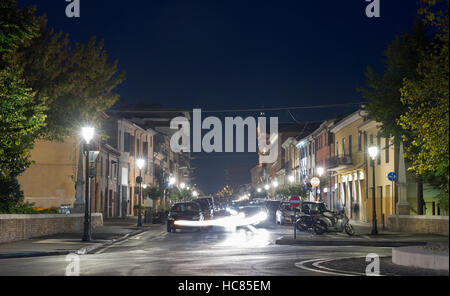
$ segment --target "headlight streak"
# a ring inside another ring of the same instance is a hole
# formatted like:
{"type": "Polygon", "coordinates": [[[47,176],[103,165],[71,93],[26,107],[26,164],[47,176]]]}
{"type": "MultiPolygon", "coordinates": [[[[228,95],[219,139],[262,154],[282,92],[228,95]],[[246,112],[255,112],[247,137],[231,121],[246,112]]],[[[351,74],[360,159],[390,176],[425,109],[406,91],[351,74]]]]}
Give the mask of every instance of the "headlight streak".
{"type": "Polygon", "coordinates": [[[253,225],[257,224],[267,219],[268,215],[264,212],[262,212],[250,217],[246,217],[244,213],[239,213],[239,214],[221,218],[213,220],[201,221],[177,220],[173,223],[178,226],[202,227],[219,226],[229,228],[233,228],[242,226],[253,225]]]}

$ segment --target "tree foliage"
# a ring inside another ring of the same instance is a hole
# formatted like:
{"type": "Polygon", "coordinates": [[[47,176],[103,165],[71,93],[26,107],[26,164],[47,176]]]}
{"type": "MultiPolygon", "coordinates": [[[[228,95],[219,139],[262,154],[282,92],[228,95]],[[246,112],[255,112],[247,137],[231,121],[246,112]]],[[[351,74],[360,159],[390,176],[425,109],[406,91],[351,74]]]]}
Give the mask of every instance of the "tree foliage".
{"type": "Polygon", "coordinates": [[[25,40],[37,36],[38,25],[36,24],[33,14],[35,10],[26,8],[18,9],[16,0],[2,0],[0,3],[0,53],[11,52],[20,44],[25,40]]]}
{"type": "Polygon", "coordinates": [[[417,67],[420,61],[421,53],[426,50],[430,43],[426,28],[421,21],[416,21],[411,33],[404,34],[395,38],[385,51],[383,61],[384,69],[382,75],[377,74],[369,65],[366,74],[366,85],[357,89],[367,101],[367,109],[370,118],[382,124],[381,127],[381,136],[388,138],[393,137],[397,142],[401,140],[406,131],[396,124],[401,115],[405,113],[407,109],[401,101],[401,95],[400,90],[403,84],[403,78],[417,78],[417,67]]]}
{"type": "Polygon", "coordinates": [[[421,51],[420,61],[416,70],[417,74],[415,77],[405,77],[401,91],[401,101],[406,111],[400,117],[397,122],[403,129],[413,133],[407,133],[402,137],[412,144],[406,150],[407,157],[413,162],[410,169],[421,175],[433,175],[437,177],[448,198],[449,170],[449,54],[448,45],[449,41],[448,16],[448,0],[446,10],[435,10],[436,1],[427,0],[419,11],[427,25],[431,28],[434,35],[431,47],[426,51],[421,51]]]}
{"type": "Polygon", "coordinates": [[[292,184],[294,185],[287,185],[281,186],[278,190],[277,188],[276,194],[280,197],[284,199],[288,199],[292,196],[297,196],[302,198],[303,199],[307,198],[308,192],[308,191],[304,189],[301,185],[297,184],[292,184]]]}
{"type": "Polygon", "coordinates": [[[28,86],[34,90],[39,101],[45,102],[48,107],[45,113],[47,117],[46,126],[42,130],[40,136],[50,140],[56,139],[62,140],[64,136],[73,135],[80,127],[88,122],[94,124],[99,121],[101,112],[111,107],[118,99],[118,94],[114,93],[115,88],[125,79],[125,73],[118,73],[117,62],[109,63],[103,41],[97,42],[93,36],[88,44],[76,44],[72,46],[67,34],[65,35],[61,32],[57,33],[52,29],[47,27],[47,20],[44,14],[36,20],[39,24],[39,36],[26,41],[15,51],[8,56],[9,60],[19,65],[24,71],[24,76],[28,86]]]}

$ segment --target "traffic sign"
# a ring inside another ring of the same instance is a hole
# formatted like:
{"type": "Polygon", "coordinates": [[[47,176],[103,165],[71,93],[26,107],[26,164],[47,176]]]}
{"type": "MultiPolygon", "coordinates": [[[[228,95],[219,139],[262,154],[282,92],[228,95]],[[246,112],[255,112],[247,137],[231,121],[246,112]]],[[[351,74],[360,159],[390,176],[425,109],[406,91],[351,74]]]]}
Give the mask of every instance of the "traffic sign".
{"type": "Polygon", "coordinates": [[[292,207],[297,208],[301,203],[301,199],[297,196],[292,196],[290,199],[290,203],[292,207]]]}
{"type": "Polygon", "coordinates": [[[390,172],[390,174],[389,172],[387,176],[389,180],[389,181],[394,182],[398,179],[398,177],[396,173],[394,172],[390,172]]]}
{"type": "Polygon", "coordinates": [[[314,187],[319,187],[320,183],[320,179],[316,177],[315,176],[312,180],[311,178],[311,185],[314,187]]]}

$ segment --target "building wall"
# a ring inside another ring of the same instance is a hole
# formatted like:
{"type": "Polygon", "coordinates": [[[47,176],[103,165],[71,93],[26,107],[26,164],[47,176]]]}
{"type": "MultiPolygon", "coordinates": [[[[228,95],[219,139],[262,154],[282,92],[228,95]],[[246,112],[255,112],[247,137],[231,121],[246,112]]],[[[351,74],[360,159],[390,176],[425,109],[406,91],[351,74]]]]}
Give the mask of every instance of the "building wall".
{"type": "Polygon", "coordinates": [[[67,138],[62,142],[37,140],[31,154],[30,159],[35,161],[18,179],[24,193],[26,201],[35,203],[37,208],[42,208],[59,207],[66,204],[72,206],[75,199],[75,184],[77,172],[77,164],[79,148],[78,140],[74,138],[67,138]]]}

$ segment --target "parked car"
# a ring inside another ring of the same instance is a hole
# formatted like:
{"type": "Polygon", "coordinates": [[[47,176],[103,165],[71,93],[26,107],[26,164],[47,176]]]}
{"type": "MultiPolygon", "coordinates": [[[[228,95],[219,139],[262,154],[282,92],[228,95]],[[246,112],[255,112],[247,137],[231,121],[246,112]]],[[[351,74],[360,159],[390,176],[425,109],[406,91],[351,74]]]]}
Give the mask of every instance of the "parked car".
{"type": "Polygon", "coordinates": [[[281,224],[281,225],[289,223],[293,223],[294,219],[294,209],[289,202],[282,202],[276,212],[276,224],[281,224]]]}
{"type": "Polygon", "coordinates": [[[266,223],[269,216],[269,212],[266,206],[262,205],[250,205],[248,206],[240,207],[238,211],[238,213],[242,213],[246,216],[244,217],[250,219],[254,221],[250,224],[257,225],[266,223]]]}
{"type": "Polygon", "coordinates": [[[204,217],[201,210],[199,204],[192,202],[186,203],[177,203],[173,205],[168,215],[167,220],[167,232],[171,232],[177,229],[194,227],[187,225],[177,225],[176,222],[180,220],[187,221],[203,221],[204,217]]]}
{"type": "Polygon", "coordinates": [[[212,197],[202,197],[191,201],[198,204],[203,215],[205,220],[210,220],[214,219],[214,205],[212,197]]]}
{"type": "Polygon", "coordinates": [[[268,210],[269,214],[269,218],[272,222],[276,220],[276,213],[279,207],[280,207],[281,201],[271,200],[267,200],[265,203],[265,205],[268,210]]]}

